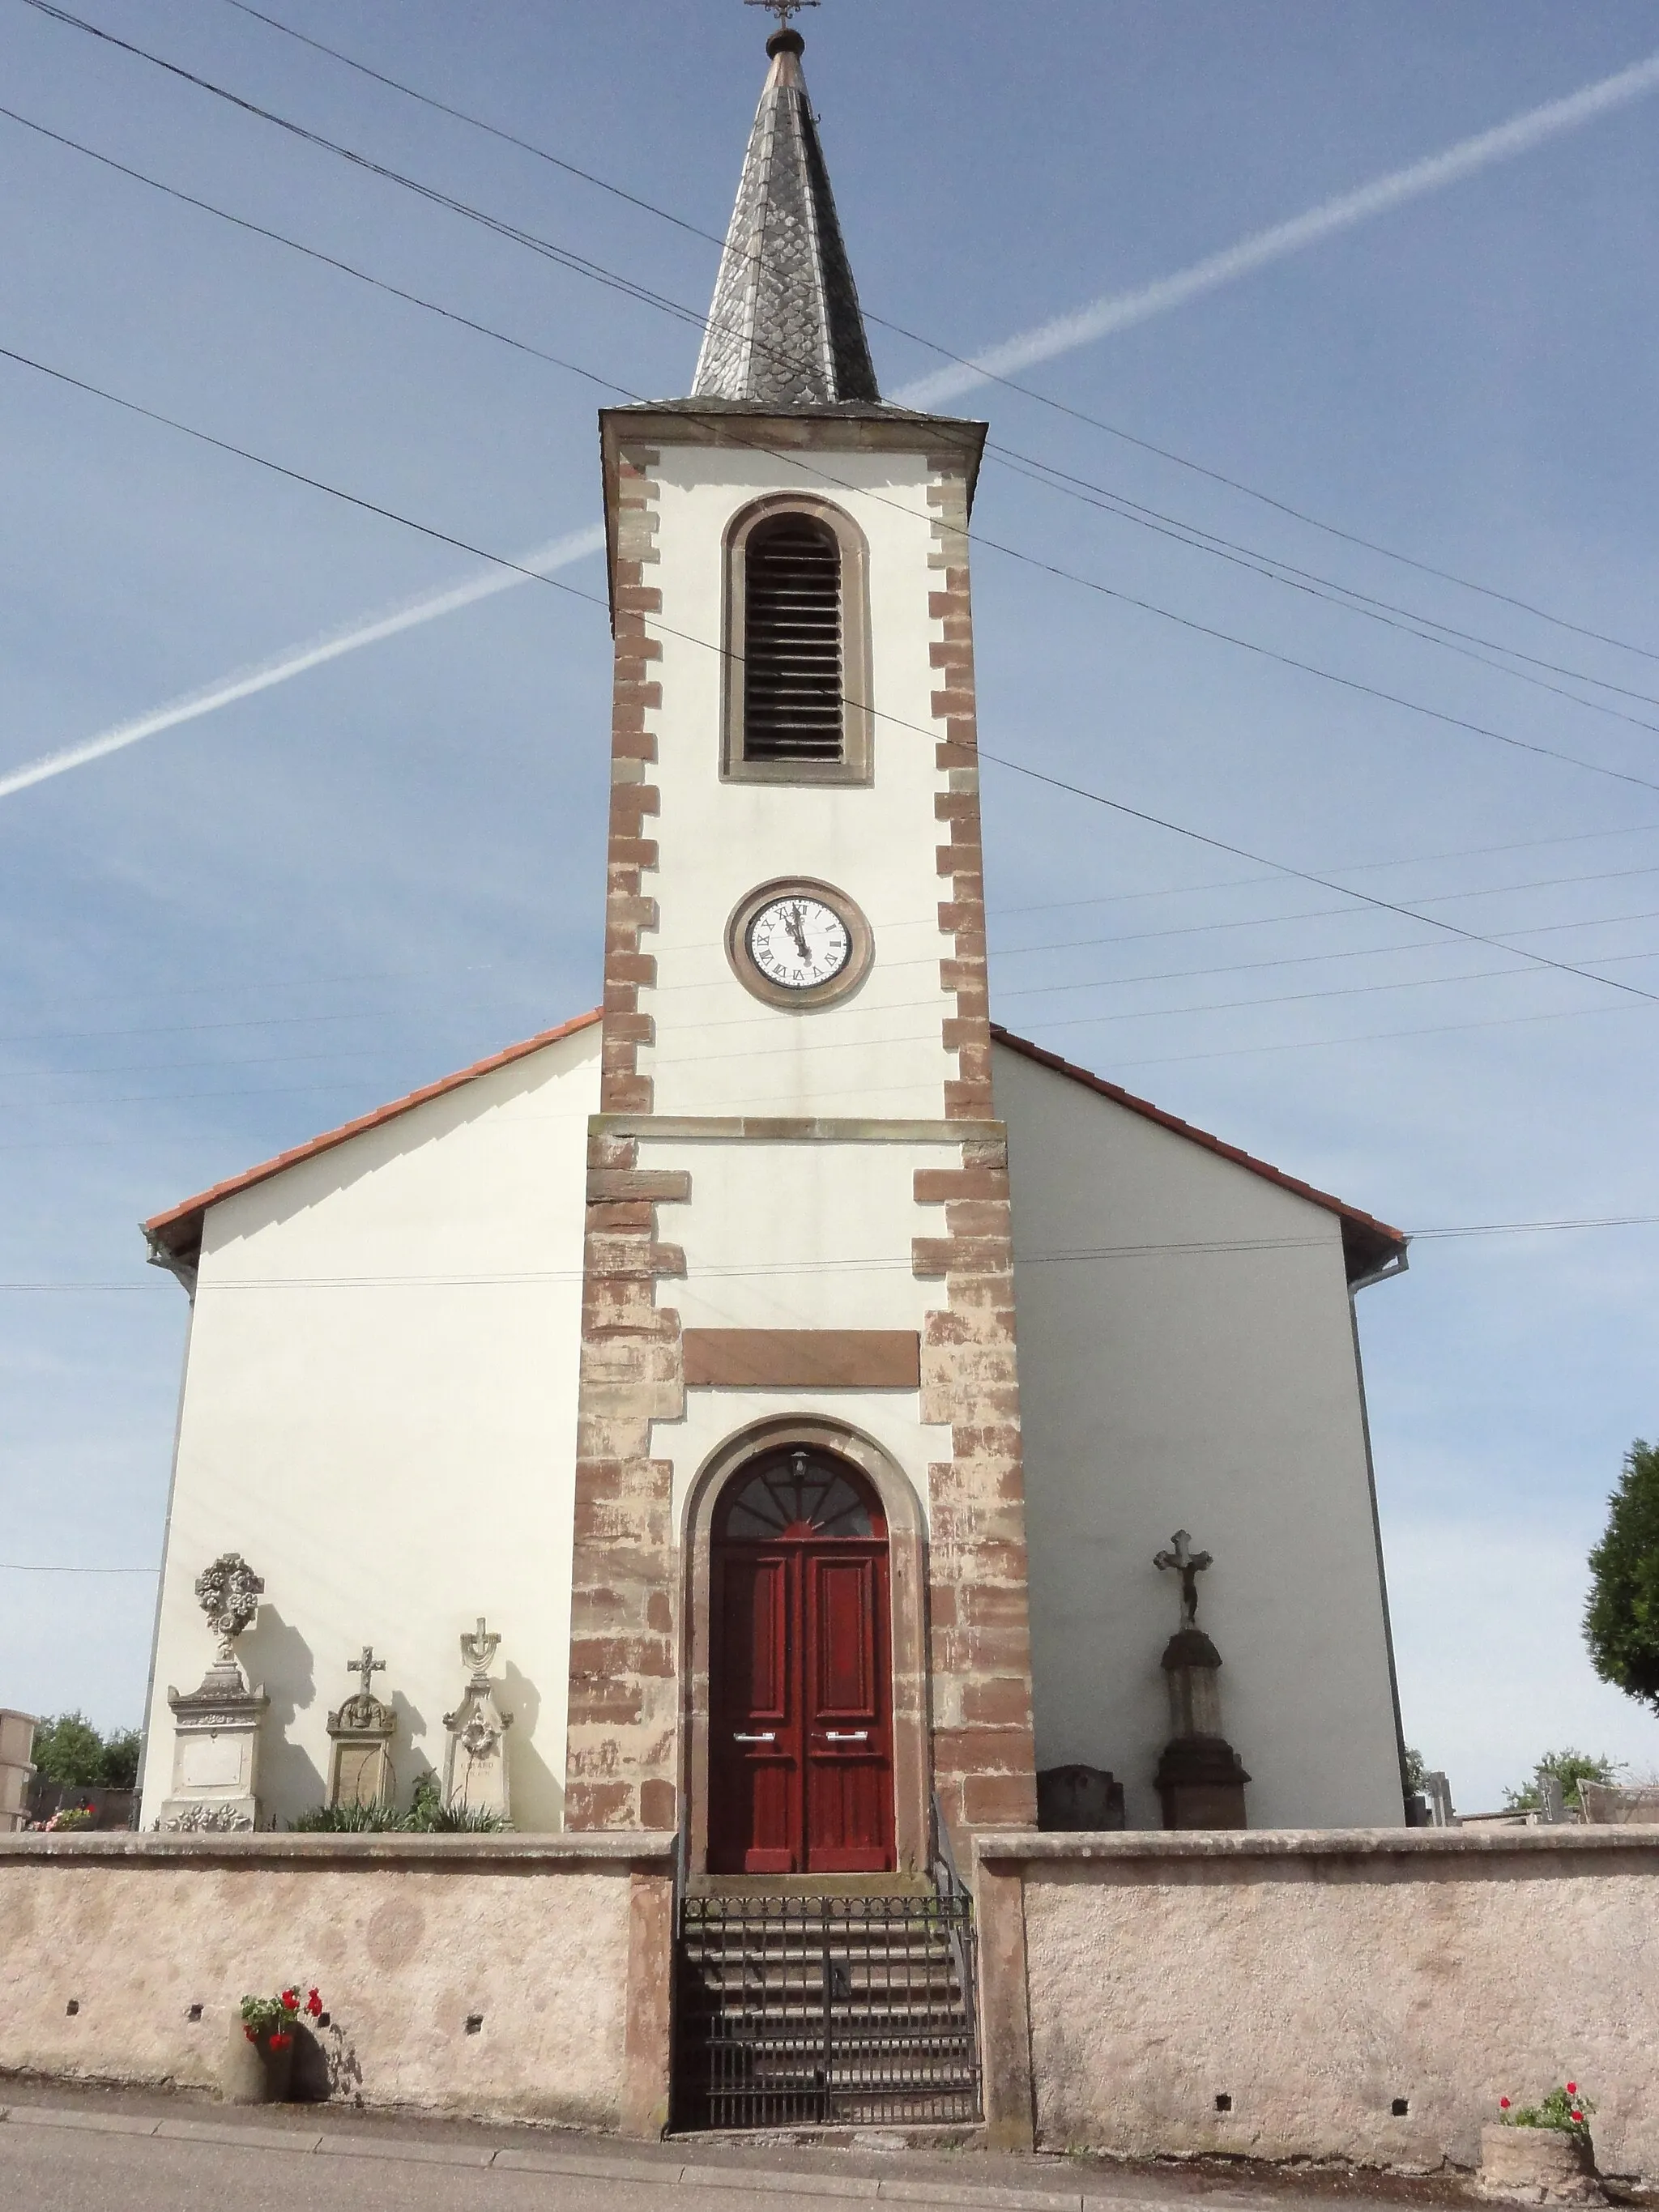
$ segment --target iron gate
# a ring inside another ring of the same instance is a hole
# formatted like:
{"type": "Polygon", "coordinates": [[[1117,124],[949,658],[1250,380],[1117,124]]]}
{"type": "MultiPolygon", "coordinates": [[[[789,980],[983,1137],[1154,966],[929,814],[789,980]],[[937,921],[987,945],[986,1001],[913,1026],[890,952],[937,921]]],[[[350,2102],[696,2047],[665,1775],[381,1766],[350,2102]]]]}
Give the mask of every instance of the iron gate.
{"type": "Polygon", "coordinates": [[[981,2073],[975,2021],[975,1937],[970,1898],[959,1894],[878,1897],[682,1896],[679,1907],[676,2102],[680,2126],[739,2129],[796,2124],[972,2122],[981,2118],[981,2073]]]}

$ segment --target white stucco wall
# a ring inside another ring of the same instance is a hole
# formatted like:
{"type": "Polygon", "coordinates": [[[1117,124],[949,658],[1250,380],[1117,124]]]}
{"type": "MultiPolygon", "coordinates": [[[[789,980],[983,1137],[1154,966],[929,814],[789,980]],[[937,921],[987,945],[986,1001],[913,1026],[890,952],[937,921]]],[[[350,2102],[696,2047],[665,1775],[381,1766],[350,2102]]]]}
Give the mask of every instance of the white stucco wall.
{"type": "Polygon", "coordinates": [[[272,1698],[263,1734],[261,1796],[282,1820],[323,1799],[327,1765],[326,1713],[356,1686],[344,1668],[367,1641],[388,1664],[373,1686],[396,1705],[401,1724],[394,1753],[401,1799],[426,1767],[443,1765],[442,1714],[455,1706],[464,1680],[457,1639],[483,1613],[503,1638],[494,1670],[502,1707],[515,1717],[508,1738],[515,1825],[525,1831],[558,1827],[562,1790],[586,1122],[597,1103],[599,1030],[594,1026],[426,1103],[216,1206],[208,1216],[184,1395],[161,1608],[143,1820],[152,1822],[170,1784],[173,1733],[167,1688],[194,1689],[212,1651],[191,1583],[213,1557],[239,1550],[266,1582],[264,1602],[239,1649],[252,1680],[272,1698]]]}
{"type": "MultiPolygon", "coordinates": [[[[690,1201],[659,1208],[659,1234],[685,1252],[685,1277],[659,1285],[659,1303],[677,1308],[686,1328],[906,1330],[921,1334],[927,1312],[940,1304],[941,1285],[915,1275],[911,1239],[944,1234],[944,1207],[915,1202],[915,1170],[959,1167],[961,1145],[905,1140],[777,1142],[713,1137],[642,1140],[641,1166],[683,1170],[691,1176],[690,1201]]],[[[736,1432],[777,1416],[819,1417],[850,1425],[878,1443],[905,1473],[927,1516],[929,1463],[951,1457],[951,1430],[921,1422],[918,1391],[840,1389],[818,1392],[696,1388],[688,1391],[684,1418],[653,1424],[652,1455],[674,1462],[676,1525],[683,1527],[687,1496],[699,1470],[736,1432]]]]}
{"type": "Polygon", "coordinates": [[[939,631],[928,611],[934,520],[926,455],[821,453],[807,466],[757,452],[664,446],[652,477],[661,488],[652,584],[661,590],[662,709],[653,716],[661,813],[652,824],[660,860],[647,887],[660,905],[661,931],[644,941],[659,960],[657,988],[640,990],[640,1009],[655,1018],[656,1042],[639,1054],[660,1114],[814,1113],[841,1116],[938,1117],[957,1058],[942,1048],[939,1021],[954,1012],[954,998],[940,990],[938,961],[955,948],[940,933],[935,851],[949,833],[934,817],[933,796],[949,783],[935,765],[932,642],[939,631]],[[734,517],[759,496],[791,489],[832,501],[851,515],[868,542],[872,644],[871,702],[880,715],[874,726],[874,782],[860,787],[720,781],[719,770],[725,660],[704,643],[721,639],[725,532],[734,517]],[[803,1017],[762,1006],[733,977],[723,947],[726,921],[739,899],[759,884],[795,874],[830,882],[860,903],[876,938],[873,969],[853,1000],[803,1017]]]}
{"type": "Polygon", "coordinates": [[[1001,1046],[994,1054],[997,1105],[1009,1128],[1032,1611],[1038,1768],[1078,1761],[1110,1769],[1125,1785],[1130,1826],[1161,1825],[1152,1776],[1169,1729],[1160,1653],[1178,1618],[1176,1578],[1152,1565],[1179,1526],[1216,1560],[1200,1582],[1200,1621],[1220,1650],[1224,1726],[1253,1778],[1247,1796],[1251,1826],[1361,1826],[1402,1821],[1395,1723],[1358,1374],[1337,1219],[1326,1210],[1001,1046]],[[1122,1247],[1154,1248],[1078,1261],[1051,1255],[1122,1247]]]}

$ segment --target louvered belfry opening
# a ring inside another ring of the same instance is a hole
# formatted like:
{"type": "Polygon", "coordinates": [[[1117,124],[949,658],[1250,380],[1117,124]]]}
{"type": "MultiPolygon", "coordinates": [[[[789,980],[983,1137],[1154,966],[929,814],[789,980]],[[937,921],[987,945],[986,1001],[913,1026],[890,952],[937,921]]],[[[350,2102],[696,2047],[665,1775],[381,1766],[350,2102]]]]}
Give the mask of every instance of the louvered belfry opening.
{"type": "Polygon", "coordinates": [[[811,514],[781,514],[755,526],[744,547],[744,758],[751,761],[840,762],[844,744],[842,559],[837,537],[828,525],[811,514]]]}

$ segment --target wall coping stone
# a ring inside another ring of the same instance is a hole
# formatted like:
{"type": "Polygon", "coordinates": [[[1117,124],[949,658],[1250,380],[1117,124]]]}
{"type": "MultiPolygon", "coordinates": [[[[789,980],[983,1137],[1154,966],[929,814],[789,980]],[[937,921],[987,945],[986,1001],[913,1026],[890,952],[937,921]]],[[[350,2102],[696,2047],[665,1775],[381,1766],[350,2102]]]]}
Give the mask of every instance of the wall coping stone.
{"type": "Polygon", "coordinates": [[[149,1832],[0,1834],[0,1861],[70,1860],[151,1863],[225,1863],[291,1868],[309,1865],[420,1865],[511,1869],[538,1866],[579,1870],[586,1864],[605,1863],[664,1873],[671,1870],[676,1840],[672,1833],[643,1831],[524,1835],[511,1833],[289,1832],[160,1834],[149,1832]]]}
{"type": "Polygon", "coordinates": [[[1139,1831],[1066,1833],[1020,1831],[976,1833],[973,1840],[976,1861],[988,1863],[1097,1863],[1115,1861],[1220,1862],[1231,1860],[1412,1859],[1475,1860],[1522,1855],[1645,1854],[1659,1866],[1659,1826],[1644,1832],[1627,1827],[1542,1826],[1498,1830],[1364,1828],[1318,1830],[1193,1831],[1139,1831]]]}

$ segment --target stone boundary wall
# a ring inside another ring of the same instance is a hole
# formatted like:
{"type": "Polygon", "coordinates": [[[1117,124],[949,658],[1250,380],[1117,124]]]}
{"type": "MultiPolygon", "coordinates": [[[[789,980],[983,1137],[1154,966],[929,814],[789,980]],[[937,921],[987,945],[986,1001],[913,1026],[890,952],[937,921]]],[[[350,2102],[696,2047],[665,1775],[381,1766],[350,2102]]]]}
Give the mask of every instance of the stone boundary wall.
{"type": "Polygon", "coordinates": [[[1480,2124],[1497,2118],[1500,2094],[1528,2100],[1570,2077],[1596,2102],[1593,2131],[1601,2169],[1614,2176],[1659,2179],[1659,2101],[1654,2095],[1654,2052],[1659,2049],[1659,1832],[1540,1828],[1486,1834],[1437,1830],[980,1836],[976,1842],[988,2114],[994,2142],[1137,2156],[1228,2154],[1279,2160],[1335,2159],[1405,2171],[1477,2166],[1480,2124]]]}
{"type": "Polygon", "coordinates": [[[653,2138],[667,2121],[672,1838],[644,1833],[600,1838],[270,1834],[222,1837],[0,1836],[0,2071],[116,2083],[212,2087],[244,1993],[276,1990],[296,1975],[320,1986],[329,2019],[310,2057],[317,2091],[368,2106],[544,2120],[653,2138]]]}

